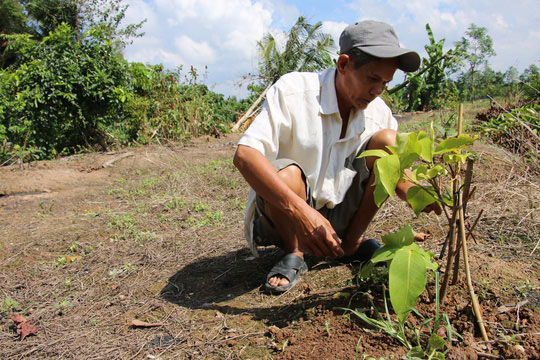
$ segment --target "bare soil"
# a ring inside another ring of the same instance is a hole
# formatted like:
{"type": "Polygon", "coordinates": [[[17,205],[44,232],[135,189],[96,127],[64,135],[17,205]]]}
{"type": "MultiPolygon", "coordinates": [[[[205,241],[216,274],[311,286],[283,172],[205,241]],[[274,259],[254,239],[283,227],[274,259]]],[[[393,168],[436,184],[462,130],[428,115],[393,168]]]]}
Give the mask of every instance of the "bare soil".
{"type": "MultiPolygon", "coordinates": [[[[247,248],[242,232],[244,204],[249,189],[231,163],[238,135],[228,135],[218,139],[200,138],[187,145],[151,146],[128,150],[133,153],[105,168],[101,165],[126,154],[119,152],[107,154],[86,154],[28,165],[0,168],[0,359],[364,359],[368,358],[401,359],[408,351],[396,339],[368,326],[347,309],[369,309],[366,314],[375,317],[370,300],[383,312],[383,274],[366,281],[354,280],[358,267],[310,259],[311,269],[294,289],[281,296],[269,296],[259,290],[266,274],[283,253],[273,248],[261,249],[262,257],[254,258],[247,248]],[[38,334],[19,339],[9,315],[21,314],[39,328],[38,334]],[[132,326],[133,319],[144,322],[154,327],[132,326]]],[[[446,359],[540,359],[540,249],[536,248],[540,237],[540,180],[519,158],[480,140],[476,145],[475,194],[468,207],[470,224],[484,210],[474,231],[469,250],[474,286],[479,297],[490,340],[483,342],[475,322],[463,275],[450,289],[441,311],[448,315],[453,329],[463,337],[447,343],[446,359]]],[[[416,230],[431,235],[421,245],[438,254],[446,234],[446,219],[432,215],[415,216],[402,202],[392,200],[385,204],[368,230],[375,239],[410,222],[416,230]]],[[[432,281],[416,308],[427,318],[434,316],[434,290],[432,281]]],[[[411,315],[411,327],[421,329],[421,318],[411,315]]]]}

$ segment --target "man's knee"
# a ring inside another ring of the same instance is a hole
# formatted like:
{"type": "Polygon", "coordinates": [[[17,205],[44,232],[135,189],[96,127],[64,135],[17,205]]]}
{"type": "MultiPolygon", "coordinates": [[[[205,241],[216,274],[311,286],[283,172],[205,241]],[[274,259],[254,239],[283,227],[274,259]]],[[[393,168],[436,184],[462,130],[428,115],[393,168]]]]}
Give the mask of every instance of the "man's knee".
{"type": "MultiPolygon", "coordinates": [[[[387,146],[394,146],[396,137],[398,133],[397,131],[390,129],[383,129],[374,134],[370,140],[367,147],[368,150],[380,149],[388,152],[387,146]]],[[[366,165],[370,172],[377,157],[372,156],[366,158],[366,165]]]]}
{"type": "Polygon", "coordinates": [[[304,175],[301,169],[295,164],[292,164],[278,171],[278,175],[296,194],[305,199],[306,197],[306,185],[304,175]]]}
{"type": "Polygon", "coordinates": [[[383,129],[374,134],[370,140],[367,149],[378,149],[387,150],[386,146],[395,146],[396,135],[399,133],[397,131],[390,129],[383,129]]]}

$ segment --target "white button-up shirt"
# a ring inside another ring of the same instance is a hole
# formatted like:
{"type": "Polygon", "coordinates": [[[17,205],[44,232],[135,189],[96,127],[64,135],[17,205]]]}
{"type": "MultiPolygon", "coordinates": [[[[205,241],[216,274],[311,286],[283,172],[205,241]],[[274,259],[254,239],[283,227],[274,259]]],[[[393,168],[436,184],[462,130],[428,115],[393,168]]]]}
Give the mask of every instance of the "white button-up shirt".
{"type": "MultiPolygon", "coordinates": [[[[351,110],[345,138],[340,139],[342,121],[339,111],[335,86],[336,68],[331,68],[319,73],[291,73],[283,76],[269,89],[262,109],[237,144],[256,148],[269,160],[285,158],[294,160],[301,166],[311,189],[316,209],[324,207],[332,208],[342,201],[357,172],[346,167],[346,162],[362,148],[376,132],[382,129],[397,129],[397,123],[390,110],[381,98],[377,98],[370,103],[365,110],[351,110]]],[[[252,225],[255,208],[255,192],[250,188],[246,210],[244,232],[253,254],[257,254],[252,238],[252,225]]]]}

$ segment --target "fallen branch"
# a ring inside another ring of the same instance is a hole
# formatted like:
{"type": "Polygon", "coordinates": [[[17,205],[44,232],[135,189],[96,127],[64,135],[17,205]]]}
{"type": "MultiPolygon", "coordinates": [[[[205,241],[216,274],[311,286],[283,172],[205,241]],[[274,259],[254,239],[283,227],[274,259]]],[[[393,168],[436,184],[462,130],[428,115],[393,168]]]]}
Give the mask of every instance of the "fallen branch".
{"type": "Polygon", "coordinates": [[[257,99],[251,106],[247,111],[233,127],[230,132],[236,132],[245,121],[251,116],[255,109],[258,105],[264,98],[266,94],[270,87],[270,84],[259,96],[257,99]]]}
{"type": "Polygon", "coordinates": [[[113,166],[114,163],[128,157],[133,156],[134,156],[134,153],[132,152],[128,152],[106,162],[102,165],[102,168],[105,168],[113,166]]]}

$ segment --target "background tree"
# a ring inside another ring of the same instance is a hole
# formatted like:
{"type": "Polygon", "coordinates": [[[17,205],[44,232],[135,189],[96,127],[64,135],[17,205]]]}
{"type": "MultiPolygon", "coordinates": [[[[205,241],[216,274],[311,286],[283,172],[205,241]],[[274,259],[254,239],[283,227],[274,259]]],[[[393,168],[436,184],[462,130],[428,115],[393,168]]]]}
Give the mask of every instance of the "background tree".
{"type": "Polygon", "coordinates": [[[82,28],[80,22],[80,15],[82,0],[24,0],[20,2],[24,5],[25,10],[33,21],[32,23],[35,31],[39,36],[39,38],[43,38],[56,29],[60,24],[65,23],[69,25],[74,30],[77,37],[79,40],[82,28]]]}
{"type": "Polygon", "coordinates": [[[478,27],[473,22],[465,33],[465,35],[455,44],[464,50],[464,61],[469,64],[467,74],[470,80],[470,84],[472,91],[472,100],[474,103],[475,97],[475,78],[480,67],[487,64],[489,57],[496,55],[495,51],[493,48],[493,40],[489,35],[486,27],[478,27]]]}
{"type": "Polygon", "coordinates": [[[269,87],[277,81],[284,74],[296,71],[318,71],[334,65],[331,54],[335,49],[334,41],[331,35],[321,32],[322,23],[318,22],[313,25],[309,24],[304,17],[300,16],[285,36],[285,43],[283,47],[281,39],[270,33],[265,34],[257,44],[259,55],[259,72],[256,78],[259,82],[250,84],[248,88],[252,93],[251,99],[257,97],[249,109],[238,121],[231,131],[236,131],[252,114],[256,112],[269,87]]]}
{"type": "MultiPolygon", "coordinates": [[[[17,34],[30,32],[30,29],[27,25],[28,19],[24,13],[22,7],[17,0],[0,0],[0,34],[17,34]]],[[[0,68],[4,68],[14,61],[15,54],[7,49],[7,40],[1,38],[0,43],[0,68]]]]}
{"type": "Polygon", "coordinates": [[[407,73],[405,81],[388,92],[394,95],[394,102],[407,102],[407,111],[412,111],[434,109],[442,107],[452,89],[447,79],[447,73],[450,69],[461,61],[462,52],[459,44],[446,52],[443,51],[445,39],[436,41],[429,24],[426,24],[426,29],[429,39],[429,43],[425,47],[428,57],[423,59],[420,68],[415,72],[411,73],[407,73]]]}
{"type": "Polygon", "coordinates": [[[321,32],[322,23],[318,22],[313,25],[309,24],[304,17],[300,16],[286,35],[286,41],[284,47],[280,46],[280,41],[272,33],[268,33],[263,36],[262,40],[257,43],[260,55],[259,66],[259,73],[258,77],[264,88],[274,83],[284,74],[295,71],[318,71],[333,65],[331,53],[335,48],[335,44],[331,35],[321,32]]]}
{"type": "Polygon", "coordinates": [[[537,102],[540,97],[540,70],[537,65],[531,64],[528,68],[524,70],[522,74],[519,77],[520,84],[525,96],[526,100],[532,101],[536,100],[537,102]]]}
{"type": "Polygon", "coordinates": [[[26,11],[33,22],[36,33],[42,38],[57,28],[60,24],[65,23],[69,25],[74,31],[76,39],[80,42],[82,32],[89,28],[98,26],[101,27],[104,35],[113,42],[114,47],[121,50],[130,43],[132,38],[139,37],[143,35],[140,30],[145,20],[136,24],[129,24],[125,26],[121,26],[121,22],[129,5],[123,4],[124,0],[24,0],[22,2],[26,11]]]}

